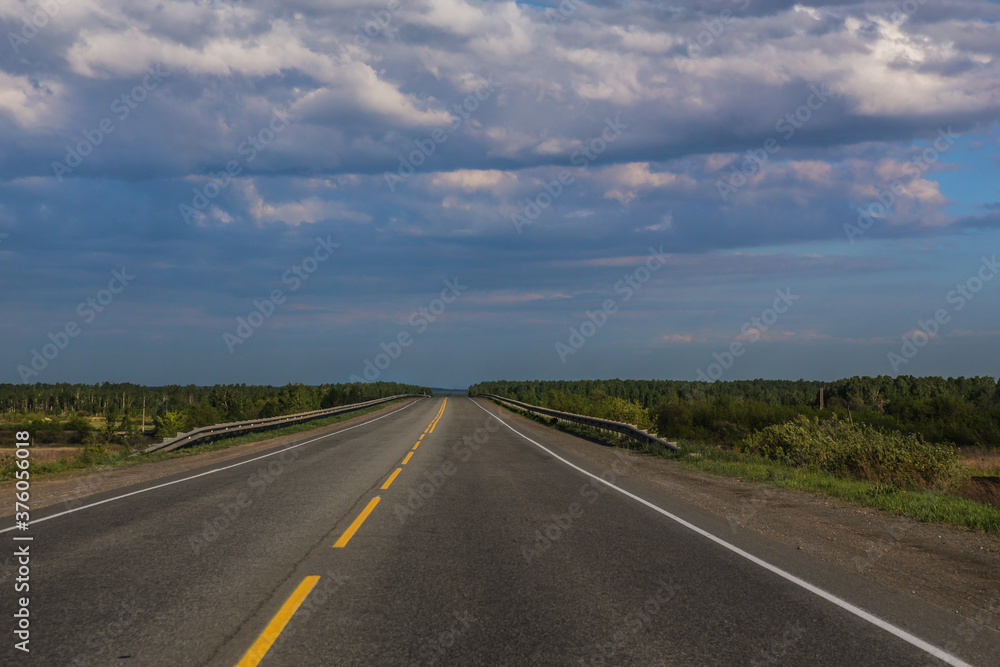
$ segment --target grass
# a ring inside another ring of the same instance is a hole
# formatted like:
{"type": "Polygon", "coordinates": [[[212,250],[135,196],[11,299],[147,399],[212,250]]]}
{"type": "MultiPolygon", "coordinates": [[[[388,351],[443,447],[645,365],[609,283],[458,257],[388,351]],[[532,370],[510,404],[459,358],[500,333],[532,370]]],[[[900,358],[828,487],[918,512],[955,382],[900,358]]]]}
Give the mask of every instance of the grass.
{"type": "Polygon", "coordinates": [[[944,491],[903,489],[889,484],[876,484],[861,480],[838,476],[818,469],[794,467],[754,455],[741,455],[733,451],[691,443],[683,443],[681,454],[670,453],[667,458],[678,459],[685,468],[720,475],[737,477],[746,481],[829,495],[843,500],[924,522],[940,522],[992,533],[1000,533],[1000,508],[972,500],[944,491]]]}
{"type": "Polygon", "coordinates": [[[962,466],[973,471],[975,475],[988,476],[1000,476],[1000,449],[989,451],[978,448],[965,447],[961,449],[961,460],[962,466]]]}
{"type": "MultiPolygon", "coordinates": [[[[30,469],[33,479],[52,476],[71,471],[104,468],[123,468],[145,463],[183,458],[207,452],[215,451],[316,429],[379,410],[404,399],[393,401],[347,413],[276,429],[216,440],[167,452],[160,452],[132,454],[127,452],[109,453],[92,457],[88,460],[81,457],[63,459],[58,461],[44,462],[32,461],[30,469]]],[[[0,461],[0,482],[14,479],[14,473],[17,469],[12,456],[0,461]]]]}
{"type": "Polygon", "coordinates": [[[548,426],[596,442],[678,461],[685,469],[738,478],[747,481],[831,496],[850,502],[923,522],[939,522],[991,533],[1000,533],[1000,507],[968,499],[946,491],[908,490],[889,484],[877,484],[848,477],[842,477],[812,467],[797,467],[774,461],[758,455],[740,453],[734,450],[687,441],[679,442],[680,452],[675,452],[659,445],[638,442],[625,437],[519,410],[503,404],[498,404],[506,409],[548,426]]]}

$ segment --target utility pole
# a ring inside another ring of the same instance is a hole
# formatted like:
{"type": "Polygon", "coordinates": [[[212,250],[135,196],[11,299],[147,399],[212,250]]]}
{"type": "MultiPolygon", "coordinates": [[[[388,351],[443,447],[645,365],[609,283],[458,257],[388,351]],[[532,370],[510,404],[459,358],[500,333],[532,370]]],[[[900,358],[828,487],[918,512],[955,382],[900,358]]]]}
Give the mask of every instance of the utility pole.
{"type": "Polygon", "coordinates": [[[142,431],[141,431],[144,436],[145,433],[145,409],[146,399],[144,395],[143,399],[142,418],[142,431]]]}
{"type": "Polygon", "coordinates": [[[819,402],[819,406],[821,410],[824,408],[824,387],[820,387],[819,402]]]}

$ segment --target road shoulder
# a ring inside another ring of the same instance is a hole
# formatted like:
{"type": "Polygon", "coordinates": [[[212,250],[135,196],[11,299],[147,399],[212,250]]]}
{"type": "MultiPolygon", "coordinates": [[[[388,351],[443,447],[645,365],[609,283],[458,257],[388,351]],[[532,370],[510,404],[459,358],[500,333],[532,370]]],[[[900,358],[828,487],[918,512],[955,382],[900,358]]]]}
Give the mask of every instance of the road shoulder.
{"type": "Polygon", "coordinates": [[[748,530],[795,549],[873,582],[919,598],[1000,631],[1000,536],[937,523],[922,523],[822,495],[776,487],[685,469],[680,462],[605,446],[550,428],[504,409],[503,418],[521,431],[538,433],[542,428],[547,441],[595,464],[674,496],[726,520],[733,534],[748,530]]]}

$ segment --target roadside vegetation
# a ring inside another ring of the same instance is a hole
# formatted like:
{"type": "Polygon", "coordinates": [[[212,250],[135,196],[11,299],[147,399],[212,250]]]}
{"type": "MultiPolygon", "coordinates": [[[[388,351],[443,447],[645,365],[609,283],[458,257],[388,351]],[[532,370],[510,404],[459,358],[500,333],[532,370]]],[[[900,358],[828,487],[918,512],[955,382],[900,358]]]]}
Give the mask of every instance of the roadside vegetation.
{"type": "MultiPolygon", "coordinates": [[[[268,431],[247,434],[235,437],[216,440],[167,452],[155,452],[148,454],[126,450],[120,447],[85,447],[78,455],[47,461],[32,461],[31,467],[32,475],[37,477],[74,470],[131,466],[143,463],[181,458],[203,453],[313,430],[379,410],[399,402],[393,401],[348,413],[268,431]]],[[[0,482],[14,479],[14,457],[3,453],[0,457],[0,482]]]]}
{"type": "Polygon", "coordinates": [[[679,452],[529,414],[533,419],[597,441],[680,461],[686,468],[824,494],[923,521],[940,521],[991,532],[1000,532],[1000,454],[991,434],[1000,434],[997,383],[990,378],[855,378],[831,383],[779,382],[691,383],[635,381],[484,383],[470,387],[469,394],[491,393],[550,408],[635,424],[650,424],[662,438],[679,441],[679,452]],[[964,434],[961,448],[943,436],[949,433],[964,434]],[[818,386],[825,386],[824,409],[818,407],[818,386]],[[970,425],[961,421],[974,412],[981,416],[970,425]],[[863,388],[878,402],[862,402],[863,388]],[[902,406],[892,415],[886,414],[891,404],[902,406]],[[816,397],[808,398],[810,386],[815,385],[816,397]],[[774,405],[759,399],[769,395],[774,405]]]}
{"type": "Polygon", "coordinates": [[[0,404],[5,401],[6,411],[0,414],[0,481],[10,479],[14,471],[13,445],[15,432],[25,430],[32,435],[32,474],[36,476],[97,466],[117,466],[187,455],[312,429],[378,409],[382,406],[275,430],[225,439],[168,453],[147,455],[141,452],[150,445],[194,428],[219,423],[284,415],[349,404],[404,393],[423,393],[425,388],[395,383],[380,383],[318,386],[290,385],[281,388],[238,385],[208,387],[142,387],[135,385],[0,385],[0,404]],[[143,397],[145,401],[146,431],[142,429],[143,397]],[[75,411],[66,411],[67,407],[80,408],[75,411]]]}
{"type": "Polygon", "coordinates": [[[847,378],[832,382],[761,380],[718,382],[639,380],[535,381],[498,381],[479,383],[469,388],[469,394],[492,393],[536,405],[584,414],[603,409],[606,399],[617,398],[641,406],[666,437],[726,444],[767,426],[788,422],[801,415],[822,420],[834,418],[922,436],[924,440],[966,447],[1000,448],[1000,388],[996,379],[989,377],[961,378],[880,376],[847,378]],[[820,389],[824,396],[824,408],[820,409],[820,389]]]}

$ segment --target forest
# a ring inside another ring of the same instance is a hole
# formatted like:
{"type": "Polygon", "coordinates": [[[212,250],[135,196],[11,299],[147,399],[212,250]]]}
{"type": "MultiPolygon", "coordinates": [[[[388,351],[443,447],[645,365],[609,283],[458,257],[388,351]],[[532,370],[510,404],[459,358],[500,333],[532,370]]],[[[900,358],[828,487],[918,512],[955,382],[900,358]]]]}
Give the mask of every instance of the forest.
{"type": "Polygon", "coordinates": [[[990,377],[954,378],[901,376],[851,377],[830,382],[811,381],[757,380],[714,382],[655,380],[495,381],[478,383],[469,388],[469,394],[490,393],[546,407],[638,424],[644,418],[661,436],[717,443],[740,442],[755,431],[796,420],[800,415],[822,421],[836,419],[923,437],[927,442],[972,447],[995,448],[1000,446],[1000,388],[996,379],[990,377]],[[824,404],[820,408],[821,389],[824,404]]]}
{"type": "Polygon", "coordinates": [[[8,435],[15,430],[29,430],[42,445],[47,442],[82,443],[97,429],[102,432],[105,440],[116,440],[123,444],[140,437],[144,433],[157,437],[170,437],[180,431],[219,423],[271,417],[343,405],[405,393],[432,393],[427,388],[391,382],[312,385],[291,384],[280,387],[256,385],[173,386],[149,387],[134,384],[106,382],[102,384],[0,384],[0,435],[8,435]]]}

